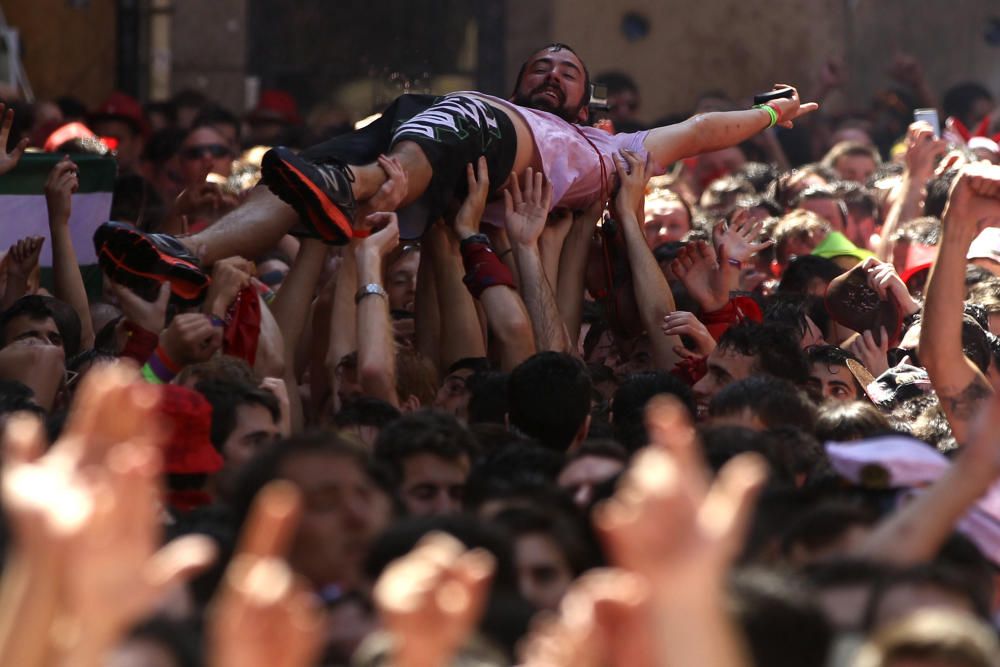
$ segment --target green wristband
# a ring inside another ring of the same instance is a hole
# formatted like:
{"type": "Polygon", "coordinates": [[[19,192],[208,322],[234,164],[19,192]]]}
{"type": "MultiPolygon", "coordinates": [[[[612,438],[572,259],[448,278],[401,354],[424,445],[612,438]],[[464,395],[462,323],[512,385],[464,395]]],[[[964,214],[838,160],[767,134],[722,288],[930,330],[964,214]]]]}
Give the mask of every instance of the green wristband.
{"type": "Polygon", "coordinates": [[[767,112],[770,118],[770,122],[767,129],[773,128],[777,124],[778,120],[778,115],[775,109],[769,105],[759,104],[752,107],[754,109],[758,109],[763,110],[767,112]]]}

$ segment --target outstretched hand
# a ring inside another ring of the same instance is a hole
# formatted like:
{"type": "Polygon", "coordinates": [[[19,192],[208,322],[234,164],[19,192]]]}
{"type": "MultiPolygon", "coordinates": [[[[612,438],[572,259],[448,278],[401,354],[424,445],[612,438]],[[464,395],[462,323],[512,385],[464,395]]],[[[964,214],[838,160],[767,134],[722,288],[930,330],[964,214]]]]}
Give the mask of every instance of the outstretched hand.
{"type": "Polygon", "coordinates": [[[18,278],[26,281],[38,265],[41,251],[45,241],[44,237],[27,237],[18,241],[10,249],[7,256],[7,274],[9,278],[18,278]]]}
{"type": "Polygon", "coordinates": [[[731,221],[727,224],[718,224],[713,230],[713,238],[716,249],[719,254],[743,263],[747,262],[756,254],[774,244],[774,239],[760,240],[760,234],[763,227],[763,220],[754,220],[747,209],[740,209],[733,216],[731,221]]]}
{"type": "Polygon", "coordinates": [[[793,96],[789,98],[781,98],[773,100],[769,103],[779,114],[777,125],[786,128],[792,128],[796,119],[818,110],[819,106],[816,102],[805,103],[801,103],[797,89],[787,84],[774,84],[773,91],[780,88],[791,87],[793,91],[793,96]]]}
{"type": "Polygon", "coordinates": [[[284,559],[290,548],[300,520],[301,500],[298,490],[288,482],[278,481],[266,485],[255,499],[241,537],[239,549],[228,567],[219,592],[210,607],[208,621],[208,663],[214,667],[237,665],[244,667],[307,667],[314,664],[322,646],[325,619],[314,595],[304,581],[297,577],[284,559]]]}
{"type": "Polygon", "coordinates": [[[25,136],[9,153],[7,150],[11,128],[13,123],[14,113],[14,109],[5,109],[7,106],[0,102],[0,113],[3,117],[2,125],[0,125],[0,176],[12,170],[16,167],[29,143],[29,139],[25,136]]]}
{"type": "Polygon", "coordinates": [[[512,245],[528,247],[535,246],[542,233],[547,220],[552,198],[552,185],[542,172],[535,172],[530,166],[525,172],[523,190],[517,178],[512,178],[509,187],[504,192],[506,228],[508,237],[512,245]]]}
{"type": "Polygon", "coordinates": [[[649,178],[647,174],[652,163],[652,156],[648,152],[644,160],[634,152],[626,150],[620,150],[620,158],[615,156],[614,163],[619,183],[619,187],[615,202],[619,212],[635,212],[640,208],[645,196],[645,188],[649,178]]]}
{"type": "Polygon", "coordinates": [[[729,271],[736,268],[724,260],[719,263],[712,245],[703,241],[695,241],[682,248],[678,256],[670,265],[671,270],[706,313],[719,310],[728,303],[730,290],[729,271]]]}
{"type": "Polygon", "coordinates": [[[467,165],[467,181],[468,193],[454,219],[454,229],[461,240],[478,233],[490,186],[487,162],[485,157],[480,157],[474,168],[472,163],[467,165]]]}
{"type": "Polygon", "coordinates": [[[959,232],[971,242],[974,237],[986,227],[1000,225],[1000,215],[987,215],[979,204],[991,199],[990,204],[1000,211],[1000,170],[1000,166],[977,161],[962,168],[952,185],[942,218],[945,231],[945,239],[949,238],[949,232],[959,232]]]}
{"type": "Polygon", "coordinates": [[[493,556],[481,549],[468,550],[454,538],[444,533],[432,533],[426,537],[408,554],[390,564],[376,584],[373,595],[383,622],[394,637],[397,654],[395,663],[403,667],[450,664],[461,645],[473,631],[484,610],[495,567],[493,556]]]}

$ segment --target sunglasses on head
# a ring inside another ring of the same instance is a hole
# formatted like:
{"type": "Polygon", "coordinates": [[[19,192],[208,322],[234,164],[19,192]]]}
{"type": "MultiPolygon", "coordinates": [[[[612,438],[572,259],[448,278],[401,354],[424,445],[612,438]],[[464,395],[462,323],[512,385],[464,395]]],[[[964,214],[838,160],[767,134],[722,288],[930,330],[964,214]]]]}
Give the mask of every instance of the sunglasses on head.
{"type": "Polygon", "coordinates": [[[232,157],[232,152],[230,148],[221,144],[207,144],[187,147],[182,149],[179,153],[182,158],[186,160],[193,160],[200,159],[205,156],[215,158],[232,157]]]}

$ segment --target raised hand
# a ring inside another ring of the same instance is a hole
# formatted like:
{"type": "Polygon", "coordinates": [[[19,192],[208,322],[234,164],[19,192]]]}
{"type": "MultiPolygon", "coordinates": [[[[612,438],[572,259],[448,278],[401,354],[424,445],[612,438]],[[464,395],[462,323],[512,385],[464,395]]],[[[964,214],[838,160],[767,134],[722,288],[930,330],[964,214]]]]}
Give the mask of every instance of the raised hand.
{"type": "MultiPolygon", "coordinates": [[[[620,150],[620,158],[613,159],[619,183],[619,187],[616,197],[615,204],[619,212],[635,212],[639,210],[645,197],[645,187],[648,180],[647,173],[651,164],[652,157],[648,152],[645,161],[632,151],[620,150]]],[[[636,218],[641,222],[641,215],[636,218]]]]}
{"type": "Polygon", "coordinates": [[[324,627],[324,616],[308,587],[293,572],[285,560],[298,526],[301,513],[301,499],[298,491],[290,483],[279,481],[265,486],[255,500],[241,537],[240,548],[229,565],[220,590],[210,606],[208,618],[208,664],[214,667],[308,667],[314,664],[322,646],[324,627]]]}
{"type": "Polygon", "coordinates": [[[687,289],[690,294],[701,306],[704,312],[713,312],[719,310],[728,303],[731,283],[730,270],[738,272],[738,268],[725,262],[721,264],[717,262],[716,253],[711,245],[703,241],[696,241],[684,247],[670,266],[671,270],[687,289]]]}
{"type": "Polygon", "coordinates": [[[117,298],[126,320],[154,334],[158,334],[165,328],[168,304],[171,294],[169,283],[162,283],[156,301],[152,302],[145,300],[128,288],[113,281],[109,281],[111,289],[117,298]]]}
{"type": "Polygon", "coordinates": [[[358,247],[358,252],[365,255],[373,255],[382,260],[399,245],[399,234],[398,219],[395,213],[389,212],[379,212],[368,215],[366,221],[370,227],[377,230],[361,242],[358,247]]]}
{"type": "Polygon", "coordinates": [[[659,397],[652,400],[646,412],[647,429],[652,444],[637,455],[623,479],[615,496],[599,509],[595,518],[597,527],[615,564],[644,578],[654,597],[679,595],[683,593],[708,594],[719,589],[728,568],[740,549],[756,494],[765,479],[765,468],[757,454],[741,454],[723,467],[714,482],[710,482],[694,429],[683,406],[673,399],[659,397]]]}
{"type": "MultiPolygon", "coordinates": [[[[768,103],[779,113],[778,123],[781,127],[790,128],[794,126],[793,121],[801,117],[818,109],[819,105],[813,102],[809,103],[801,103],[798,92],[793,86],[793,96],[790,98],[779,98],[768,103]]],[[[792,87],[787,84],[779,84],[774,85],[773,89],[792,87]]]]}
{"type": "Polygon", "coordinates": [[[2,126],[0,124],[0,176],[15,168],[24,152],[29,142],[27,137],[23,138],[15,147],[12,151],[8,152],[6,148],[8,144],[10,132],[13,123],[14,113],[14,109],[8,109],[4,113],[5,107],[4,103],[0,103],[0,112],[3,116],[2,126]]]}
{"type": "Polygon", "coordinates": [[[426,537],[407,555],[391,563],[376,583],[374,598],[384,624],[394,636],[397,654],[393,663],[403,667],[449,664],[462,644],[474,630],[484,609],[495,566],[494,558],[482,549],[468,550],[453,537],[442,533],[432,533],[426,537]]]}
{"type": "Polygon", "coordinates": [[[72,195],[79,190],[79,171],[77,165],[65,156],[49,173],[44,189],[50,224],[67,224],[71,213],[71,205],[72,195]]]}
{"type": "Polygon", "coordinates": [[[454,219],[455,232],[462,240],[479,232],[479,228],[490,187],[487,163],[485,157],[480,157],[474,169],[472,163],[467,165],[467,177],[468,193],[454,219]]]}
{"type": "Polygon", "coordinates": [[[63,627],[55,648],[73,657],[73,665],[103,664],[103,654],[118,642],[130,626],[149,613],[165,594],[211,562],[214,552],[211,542],[201,537],[184,537],[160,548],[161,521],[159,516],[160,432],[156,427],[157,389],[139,381],[135,369],[124,364],[93,369],[84,379],[62,438],[45,453],[40,425],[26,417],[8,426],[3,473],[4,505],[18,538],[14,547],[26,558],[48,559],[48,553],[33,553],[39,549],[56,549],[59,565],[46,575],[56,577],[59,614],[63,627]]]}
{"type": "Polygon", "coordinates": [[[889,336],[884,326],[880,328],[880,344],[875,342],[871,331],[867,330],[858,334],[850,344],[847,349],[858,358],[865,367],[874,377],[878,377],[889,368],[887,353],[889,342],[889,336]]]}
{"type": "Polygon", "coordinates": [[[178,365],[183,366],[207,361],[221,348],[223,335],[222,327],[214,325],[207,315],[196,313],[183,313],[176,315],[160,336],[160,343],[169,358],[178,365]]]}
{"type": "Polygon", "coordinates": [[[875,258],[868,258],[862,263],[866,273],[868,285],[877,292],[881,300],[887,300],[891,297],[900,308],[904,317],[920,311],[920,304],[911,295],[892,264],[887,262],[881,262],[875,258]]]}
{"type": "Polygon", "coordinates": [[[290,401],[286,384],[282,378],[274,377],[265,377],[260,384],[260,388],[270,392],[278,399],[279,407],[279,417],[278,430],[281,435],[286,438],[290,436],[292,431],[290,401]]]}
{"type": "Polygon", "coordinates": [[[212,280],[204,301],[203,312],[220,317],[224,317],[230,306],[240,292],[251,283],[251,279],[255,272],[253,263],[239,256],[227,258],[215,263],[212,270],[212,280]]]}
{"type": "Polygon", "coordinates": [[[732,220],[727,224],[717,224],[713,230],[713,239],[717,252],[742,263],[746,263],[759,252],[773,245],[773,239],[759,240],[760,233],[763,228],[763,220],[754,221],[747,209],[740,209],[733,216],[732,220]]]}
{"type": "Polygon", "coordinates": [[[540,171],[536,172],[530,167],[525,171],[523,191],[517,178],[511,178],[509,187],[504,191],[506,230],[511,244],[529,247],[536,245],[541,235],[548,217],[552,196],[552,185],[540,171]]]}
{"type": "Polygon", "coordinates": [[[1000,166],[977,161],[962,168],[952,185],[942,218],[946,237],[957,233],[969,244],[984,227],[1000,225],[1000,200],[1000,166]]]}
{"type": "Polygon", "coordinates": [[[406,197],[408,189],[408,177],[401,164],[396,157],[381,155],[376,160],[387,176],[386,181],[366,203],[367,208],[372,212],[388,212],[395,211],[406,197]]]}
{"type": "Polygon", "coordinates": [[[948,151],[948,144],[946,139],[934,137],[934,130],[929,123],[922,121],[911,123],[907,133],[904,161],[907,171],[920,177],[929,178],[934,171],[936,161],[948,151]]]}
{"type": "Polygon", "coordinates": [[[38,265],[41,251],[45,241],[44,237],[27,237],[18,241],[9,250],[6,261],[8,278],[20,279],[26,281],[38,265]]]}
{"type": "Polygon", "coordinates": [[[664,317],[662,329],[665,335],[688,335],[694,340],[697,353],[702,356],[708,356],[716,346],[716,342],[702,322],[690,312],[684,311],[675,311],[664,317]]]}

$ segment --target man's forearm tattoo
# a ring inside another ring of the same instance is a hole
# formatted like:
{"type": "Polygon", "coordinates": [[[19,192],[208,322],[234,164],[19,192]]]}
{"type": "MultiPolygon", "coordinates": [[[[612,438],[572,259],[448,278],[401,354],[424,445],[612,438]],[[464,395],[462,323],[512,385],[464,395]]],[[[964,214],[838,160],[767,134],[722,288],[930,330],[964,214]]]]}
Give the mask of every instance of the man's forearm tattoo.
{"type": "Polygon", "coordinates": [[[983,400],[991,396],[992,392],[991,388],[983,383],[982,379],[976,378],[964,390],[952,395],[938,395],[943,407],[956,417],[962,419],[970,419],[975,416],[983,400]]]}

